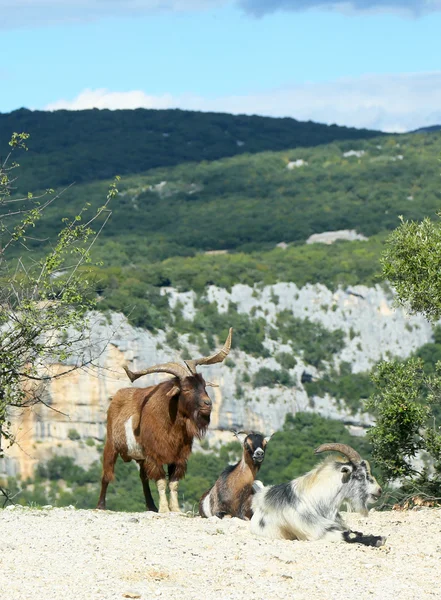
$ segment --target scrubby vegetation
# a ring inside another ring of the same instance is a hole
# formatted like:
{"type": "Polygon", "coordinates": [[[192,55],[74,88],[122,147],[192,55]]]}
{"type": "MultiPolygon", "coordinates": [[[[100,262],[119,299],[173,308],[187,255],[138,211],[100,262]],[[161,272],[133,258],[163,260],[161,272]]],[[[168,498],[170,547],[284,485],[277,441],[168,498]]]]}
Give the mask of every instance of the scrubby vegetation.
{"type": "Polygon", "coordinates": [[[26,131],[37,140],[25,163],[29,178],[24,182],[32,187],[37,180],[42,187],[69,185],[73,182],[81,182],[146,171],[154,167],[174,165],[190,161],[213,160],[233,155],[291,148],[314,146],[338,140],[370,138],[379,132],[309,122],[300,122],[290,118],[277,118],[175,110],[99,110],[95,109],[78,111],[59,110],[52,112],[33,111],[21,109],[8,114],[0,114],[0,140],[8,141],[14,131],[26,131]]]}
{"type": "MultiPolygon", "coordinates": [[[[434,214],[439,207],[440,193],[436,181],[441,143],[441,133],[433,133],[334,142],[325,146],[294,148],[284,151],[242,155],[215,161],[148,170],[149,153],[138,153],[145,165],[144,174],[131,175],[123,169],[116,170],[117,174],[127,173],[122,182],[120,196],[113,215],[99,243],[94,249],[96,257],[116,266],[143,265],[175,256],[193,256],[197,253],[215,250],[246,253],[269,250],[282,241],[292,244],[304,242],[311,234],[328,230],[352,228],[369,237],[396,228],[399,214],[411,220],[434,214]],[[290,169],[286,165],[301,158],[308,164],[290,169]],[[359,157],[345,155],[353,148],[365,153],[359,157]]],[[[94,182],[75,186],[66,195],[62,206],[54,206],[49,213],[45,235],[50,236],[67,210],[67,216],[73,215],[86,197],[92,208],[99,206],[107,183],[94,182]]],[[[71,166],[69,146],[53,155],[67,167],[71,166]]],[[[348,269],[344,261],[339,265],[333,262],[331,270],[334,274],[340,265],[345,273],[348,269]]],[[[308,273],[309,281],[317,281],[312,269],[308,273]]],[[[42,180],[35,176],[32,183],[42,185],[42,180]]],[[[194,160],[200,161],[205,156],[198,154],[194,160]]],[[[69,182],[78,181],[72,174],[69,182]]],[[[86,160],[81,152],[78,160],[86,160]]],[[[99,135],[96,144],[102,144],[99,135]]]]}
{"type": "Polygon", "coordinates": [[[319,323],[313,322],[307,318],[301,319],[296,317],[289,311],[285,310],[278,313],[276,321],[277,329],[277,335],[282,342],[291,345],[295,354],[303,356],[305,362],[319,368],[323,367],[324,362],[330,362],[335,354],[341,351],[345,345],[344,340],[344,332],[340,329],[329,331],[319,323]]]}
{"type": "MultiPolygon", "coordinates": [[[[271,439],[259,477],[265,484],[274,484],[287,481],[309,470],[318,461],[313,450],[326,440],[333,439],[349,444],[358,450],[365,458],[369,458],[369,445],[365,439],[351,436],[343,424],[339,422],[308,413],[299,413],[295,416],[287,415],[284,427],[271,439]]],[[[101,470],[99,463],[95,463],[87,470],[77,466],[71,458],[57,456],[37,468],[36,477],[32,480],[22,481],[9,478],[8,486],[15,503],[62,506],[73,505],[79,508],[95,508],[98,499],[101,470]]],[[[197,511],[197,504],[202,494],[211,486],[228,463],[238,460],[242,449],[238,442],[233,441],[210,453],[193,453],[190,458],[187,475],[180,485],[180,500],[186,509],[197,511]]],[[[111,510],[134,511],[144,511],[143,495],[138,471],[134,463],[126,464],[119,460],[116,466],[116,481],[109,486],[107,496],[108,506],[111,510]]],[[[155,485],[151,484],[152,491],[156,499],[155,485]]]]}
{"type": "Polygon", "coordinates": [[[343,404],[351,410],[354,414],[359,411],[363,411],[365,402],[374,391],[374,386],[371,380],[370,373],[352,373],[352,369],[350,363],[342,362],[339,366],[339,370],[332,368],[329,372],[324,374],[320,379],[306,384],[306,389],[310,397],[315,396],[323,397],[326,393],[337,400],[340,404],[343,404]]]}

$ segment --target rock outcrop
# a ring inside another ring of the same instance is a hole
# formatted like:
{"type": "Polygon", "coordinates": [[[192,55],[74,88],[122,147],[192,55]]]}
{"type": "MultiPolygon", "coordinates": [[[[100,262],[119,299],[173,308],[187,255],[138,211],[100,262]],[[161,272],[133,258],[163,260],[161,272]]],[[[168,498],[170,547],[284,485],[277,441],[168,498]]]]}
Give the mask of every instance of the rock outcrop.
{"type": "MultiPolygon", "coordinates": [[[[0,462],[0,475],[31,476],[36,463],[58,454],[72,456],[83,467],[98,459],[97,446],[105,437],[106,412],[110,398],[121,387],[131,385],[121,367],[125,362],[135,369],[181,357],[167,343],[166,331],[154,333],[131,326],[123,315],[114,313],[109,316],[95,314],[90,333],[90,353],[95,356],[93,366],[73,371],[64,377],[53,380],[47,387],[44,400],[54,411],[42,404],[20,414],[12,414],[13,428],[17,442],[0,462]]],[[[401,310],[394,310],[391,293],[379,286],[369,288],[362,286],[332,291],[321,285],[308,285],[300,289],[294,283],[280,283],[267,287],[236,285],[230,291],[212,286],[206,292],[208,301],[217,302],[219,312],[226,311],[230,302],[234,302],[239,312],[264,317],[269,324],[275,325],[277,314],[286,309],[296,317],[319,323],[329,330],[341,329],[345,335],[345,346],[333,359],[336,368],[342,360],[351,364],[353,373],[368,371],[378,360],[392,356],[405,357],[432,339],[432,327],[420,316],[407,317],[401,310]]],[[[222,437],[221,432],[233,428],[256,429],[268,434],[281,427],[287,413],[312,410],[357,426],[370,424],[370,416],[363,413],[353,414],[328,396],[314,399],[314,408],[300,379],[304,369],[314,374],[315,370],[304,362],[302,355],[296,356],[297,363],[289,372],[294,385],[290,387],[277,386],[253,388],[251,378],[260,368],[281,369],[275,357],[280,352],[293,352],[289,345],[267,338],[264,343],[269,352],[268,358],[250,356],[239,350],[232,350],[228,364],[199,367],[206,379],[218,383],[220,388],[210,388],[214,398],[214,409],[209,434],[211,438],[222,437]],[[238,381],[243,393],[238,397],[238,381]]],[[[193,319],[196,311],[194,292],[181,293],[173,289],[164,289],[171,307],[181,302],[185,319],[193,319]]],[[[194,357],[200,354],[199,349],[190,343],[187,335],[176,335],[179,341],[194,357]]],[[[159,382],[163,376],[156,374],[137,381],[135,385],[141,386],[159,382]]],[[[54,372],[68,371],[70,364],[51,365],[54,372]]]]}

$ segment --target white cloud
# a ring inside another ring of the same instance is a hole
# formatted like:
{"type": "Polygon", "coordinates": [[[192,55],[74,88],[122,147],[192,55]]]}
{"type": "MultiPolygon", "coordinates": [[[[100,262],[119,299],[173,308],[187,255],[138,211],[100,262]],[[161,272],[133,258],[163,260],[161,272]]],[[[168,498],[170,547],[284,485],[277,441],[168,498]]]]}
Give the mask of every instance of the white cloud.
{"type": "Polygon", "coordinates": [[[174,96],[170,94],[150,95],[142,91],[112,92],[104,89],[94,90],[85,90],[72,100],[60,100],[45,106],[46,110],[66,109],[77,110],[96,107],[113,109],[134,108],[178,108],[192,110],[226,112],[236,114],[255,114],[280,117],[287,116],[302,120],[312,120],[325,123],[369,128],[392,132],[402,132],[429,125],[441,123],[441,71],[432,73],[393,75],[368,75],[358,78],[347,78],[324,83],[309,83],[253,94],[212,98],[190,95],[174,96]]]}

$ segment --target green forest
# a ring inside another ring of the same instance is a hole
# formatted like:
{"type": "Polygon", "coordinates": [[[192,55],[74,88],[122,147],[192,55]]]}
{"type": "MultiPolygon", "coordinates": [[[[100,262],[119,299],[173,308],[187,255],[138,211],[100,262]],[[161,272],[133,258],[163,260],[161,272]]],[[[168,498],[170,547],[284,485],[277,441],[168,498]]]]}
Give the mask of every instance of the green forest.
{"type": "Polygon", "coordinates": [[[188,162],[210,161],[238,154],[316,146],[338,140],[368,138],[374,136],[377,132],[334,125],[330,126],[309,121],[301,122],[291,118],[276,118],[176,110],[102,110],[94,109],[78,111],[59,110],[54,112],[32,111],[23,108],[7,114],[0,114],[0,155],[4,152],[13,132],[28,132],[34,140],[28,155],[22,162],[26,169],[22,184],[34,188],[58,187],[78,183],[144,172],[157,167],[170,166],[188,162]]]}

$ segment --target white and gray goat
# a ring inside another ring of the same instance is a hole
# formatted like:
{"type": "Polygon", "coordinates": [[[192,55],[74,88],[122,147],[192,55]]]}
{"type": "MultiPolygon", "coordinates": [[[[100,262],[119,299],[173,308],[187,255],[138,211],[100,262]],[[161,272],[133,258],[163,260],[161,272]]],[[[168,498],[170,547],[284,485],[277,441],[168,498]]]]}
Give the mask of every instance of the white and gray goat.
{"type": "Polygon", "coordinates": [[[221,474],[215,483],[200,499],[199,510],[200,515],[207,518],[214,516],[221,518],[227,515],[245,520],[249,520],[252,516],[251,501],[255,492],[263,488],[263,484],[255,479],[264,459],[267,444],[271,436],[267,437],[255,432],[233,432],[243,446],[243,453],[240,461],[234,465],[228,466],[221,474]]]}
{"type": "Polygon", "coordinates": [[[364,515],[368,515],[368,504],[375,502],[381,495],[381,487],[371,473],[369,464],[353,448],[344,444],[331,443],[322,445],[314,452],[337,451],[345,457],[329,457],[306,474],[287,483],[264,488],[254,495],[252,503],[253,515],[251,521],[251,533],[271,538],[298,540],[315,540],[322,539],[355,543],[378,547],[384,545],[386,537],[367,535],[348,529],[339,511],[342,504],[346,503],[355,511],[364,515]]]}

